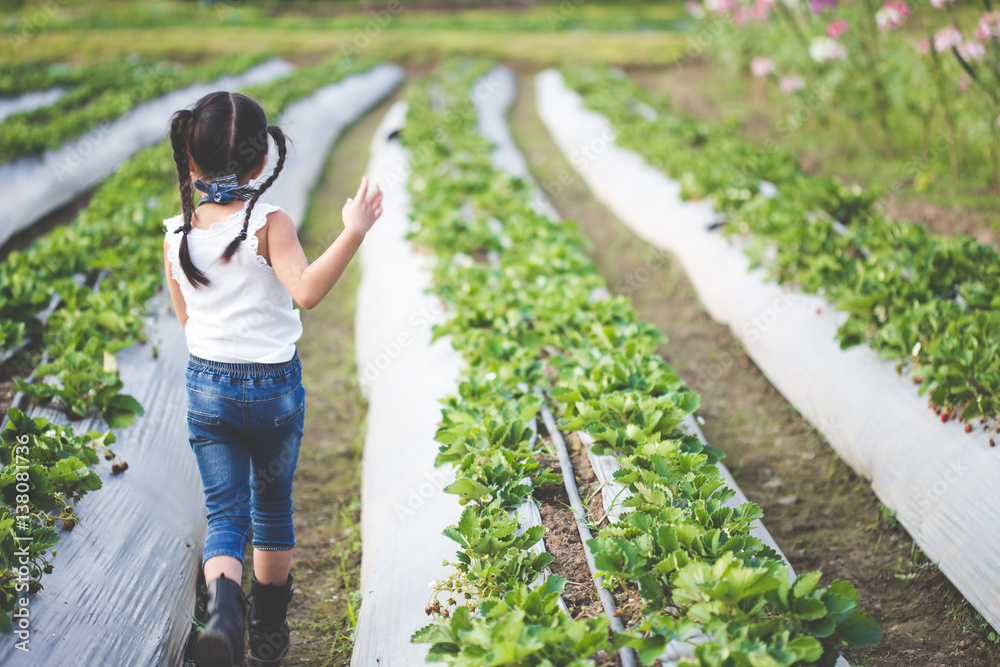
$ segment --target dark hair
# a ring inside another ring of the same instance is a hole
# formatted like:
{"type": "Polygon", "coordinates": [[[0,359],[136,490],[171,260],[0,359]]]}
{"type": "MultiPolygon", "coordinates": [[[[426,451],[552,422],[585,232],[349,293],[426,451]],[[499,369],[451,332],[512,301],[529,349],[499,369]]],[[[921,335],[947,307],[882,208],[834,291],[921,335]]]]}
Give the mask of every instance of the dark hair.
{"type": "Polygon", "coordinates": [[[274,141],[278,150],[278,161],[270,177],[261,185],[247,202],[242,230],[223,252],[222,261],[228,262],[246,236],[251,213],[261,194],[271,186],[282,169],[286,156],[286,138],[279,127],[268,124],[265,113],[258,103],[243,94],[220,91],[203,96],[192,109],[183,109],[174,113],[171,119],[169,135],[177,170],[184,226],[179,253],[181,268],[196,289],[209,283],[207,276],[192,263],[189,251],[187,233],[192,227],[191,221],[193,212],[191,177],[189,159],[197,166],[206,182],[216,177],[234,173],[240,181],[256,169],[267,156],[269,135],[274,141]]]}

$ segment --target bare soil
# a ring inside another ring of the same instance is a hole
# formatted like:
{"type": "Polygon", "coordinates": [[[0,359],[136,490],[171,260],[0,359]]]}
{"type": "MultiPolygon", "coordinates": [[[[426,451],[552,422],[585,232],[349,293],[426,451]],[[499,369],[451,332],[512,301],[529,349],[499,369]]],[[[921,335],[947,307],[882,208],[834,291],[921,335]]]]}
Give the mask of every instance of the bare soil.
{"type": "MultiPolygon", "coordinates": [[[[604,613],[584,552],[583,546],[565,487],[561,482],[540,486],[532,495],[539,506],[542,522],[546,529],[544,541],[546,551],[553,556],[554,562],[548,567],[551,574],[567,579],[562,596],[574,619],[602,617],[604,613]]],[[[599,667],[618,667],[621,663],[617,654],[613,656],[606,652],[599,652],[592,657],[599,667]]],[[[558,458],[553,455],[543,455],[537,457],[541,464],[559,475],[564,474],[558,458]]],[[[587,480],[587,472],[592,480],[593,474],[588,465],[583,468],[571,458],[578,485],[587,480]],[[579,471],[583,471],[582,479],[579,471]]]]}
{"type": "Polygon", "coordinates": [[[837,578],[849,581],[859,589],[862,605],[882,628],[883,638],[878,646],[844,652],[851,664],[885,667],[984,667],[1000,664],[1000,650],[987,638],[990,629],[939,571],[915,548],[909,535],[884,513],[866,481],[855,474],[764,377],[726,327],[708,318],[681,267],[671,256],[644,244],[599,204],[550,139],[535,112],[532,78],[521,76],[519,97],[511,114],[512,131],[538,182],[547,183],[569,174],[569,181],[552,201],[564,218],[575,221],[592,244],[589,253],[615,293],[630,296],[641,318],[658,326],[670,340],[658,351],[702,398],[703,429],[708,441],[727,454],[726,461],[746,495],[764,510],[764,521],[798,573],[821,570],[824,585],[837,578]]]}
{"type": "MultiPolygon", "coordinates": [[[[602,616],[604,612],[594,586],[574,517],[565,488],[560,482],[540,486],[533,495],[539,506],[543,524],[547,528],[544,538],[545,548],[555,559],[549,568],[552,573],[567,580],[563,598],[574,618],[596,618],[602,616]]],[[[539,462],[557,474],[564,474],[558,458],[554,456],[538,456],[539,462]]]]}

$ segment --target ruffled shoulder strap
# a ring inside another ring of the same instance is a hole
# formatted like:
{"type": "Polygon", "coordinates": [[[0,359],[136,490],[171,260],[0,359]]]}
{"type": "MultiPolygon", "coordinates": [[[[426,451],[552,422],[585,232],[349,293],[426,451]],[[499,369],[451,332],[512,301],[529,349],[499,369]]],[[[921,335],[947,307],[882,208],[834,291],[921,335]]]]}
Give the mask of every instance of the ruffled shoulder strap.
{"type": "Polygon", "coordinates": [[[180,283],[181,275],[181,270],[179,256],[180,239],[182,238],[182,234],[176,232],[177,227],[182,224],[183,216],[179,215],[164,220],[164,231],[168,245],[167,252],[167,256],[171,266],[171,273],[174,280],[180,283]]]}
{"type": "Polygon", "coordinates": [[[258,202],[254,206],[248,226],[248,237],[261,229],[266,224],[268,215],[273,212],[282,208],[280,206],[268,203],[258,202]]]}
{"type": "Polygon", "coordinates": [[[245,245],[254,263],[262,269],[269,272],[273,272],[273,268],[268,263],[266,259],[258,254],[259,240],[255,234],[267,223],[267,216],[274,211],[282,209],[281,207],[273,204],[258,202],[253,209],[247,230],[247,237],[245,245]]]}

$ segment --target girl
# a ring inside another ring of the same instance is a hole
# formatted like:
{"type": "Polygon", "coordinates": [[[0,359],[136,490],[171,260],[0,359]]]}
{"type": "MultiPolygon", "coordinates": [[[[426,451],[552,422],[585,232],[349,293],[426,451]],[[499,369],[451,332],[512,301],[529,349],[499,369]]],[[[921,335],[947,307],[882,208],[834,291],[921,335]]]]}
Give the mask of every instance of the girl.
{"type": "Polygon", "coordinates": [[[381,212],[381,193],[363,178],[355,197],[343,206],[344,231],[314,263],[308,264],[291,219],[280,207],[257,202],[279,175],[286,159],[286,139],[279,127],[269,124],[261,106],[240,93],[215,92],[173,115],[169,135],[177,168],[182,214],[165,220],[164,265],[173,306],[186,335],[190,356],[186,373],[189,439],[197,460],[206,498],[208,527],[202,562],[208,592],[206,625],[196,638],[199,667],[230,667],[244,664],[244,609],[249,600],[249,665],[277,666],[288,650],[287,604],[292,594],[291,550],[294,545],[291,490],[303,430],[304,392],[296,343],[302,331],[298,310],[292,308],[292,300],[309,310],[317,305],[335,284],[381,212]],[[241,589],[245,545],[253,527],[254,564],[249,597],[241,589]],[[277,146],[278,160],[272,173],[257,190],[248,184],[266,168],[269,136],[277,146]],[[195,208],[192,201],[192,186],[205,194],[195,208]]]}

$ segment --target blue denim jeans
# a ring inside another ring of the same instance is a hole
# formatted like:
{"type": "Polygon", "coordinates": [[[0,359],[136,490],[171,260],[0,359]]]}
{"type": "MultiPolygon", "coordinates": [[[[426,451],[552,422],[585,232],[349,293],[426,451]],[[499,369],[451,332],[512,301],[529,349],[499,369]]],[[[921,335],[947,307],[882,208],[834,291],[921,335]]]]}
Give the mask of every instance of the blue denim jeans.
{"type": "Polygon", "coordinates": [[[305,392],[301,382],[301,365],[297,353],[290,361],[282,363],[223,363],[190,356],[186,374],[188,409],[189,442],[196,456],[206,499],[208,528],[202,563],[217,555],[231,556],[243,563],[246,545],[252,526],[254,547],[263,550],[289,550],[295,545],[292,520],[292,482],[303,432],[305,405],[305,392]]]}

